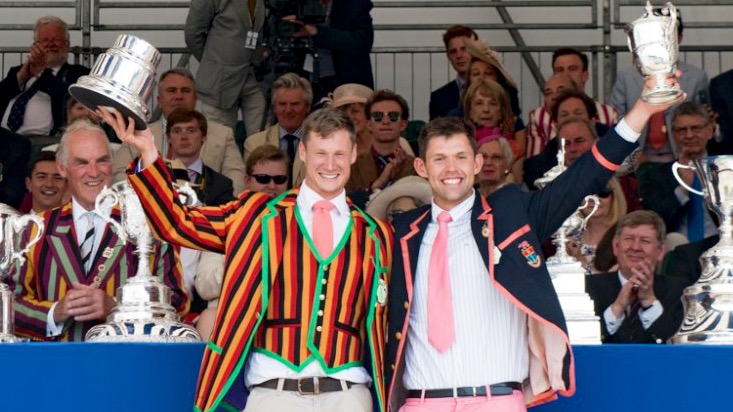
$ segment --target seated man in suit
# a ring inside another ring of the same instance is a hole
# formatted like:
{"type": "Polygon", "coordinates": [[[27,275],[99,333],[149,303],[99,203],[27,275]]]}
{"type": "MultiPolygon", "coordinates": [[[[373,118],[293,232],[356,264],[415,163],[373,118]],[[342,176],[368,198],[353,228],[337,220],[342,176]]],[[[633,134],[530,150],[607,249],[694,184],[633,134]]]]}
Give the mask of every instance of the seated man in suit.
{"type": "MultiPolygon", "coordinates": [[[[716,234],[718,230],[713,216],[704,205],[702,197],[691,193],[677,181],[672,172],[673,162],[662,163],[644,162],[637,168],[637,173],[643,208],[657,212],[662,217],[669,232],[677,232],[687,237],[691,243],[716,234]]],[[[714,133],[714,126],[711,122],[707,111],[703,105],[691,102],[685,102],[678,106],[672,114],[672,135],[679,150],[677,161],[686,166],[691,160],[705,158],[707,154],[707,145],[714,133]]],[[[689,187],[700,189],[702,185],[690,169],[679,169],[679,174],[689,187]]]]}
{"type": "Polygon", "coordinates": [[[27,164],[31,155],[31,144],[27,138],[0,127],[0,147],[4,148],[0,152],[0,203],[4,203],[16,209],[20,207],[26,192],[24,184],[24,178],[27,164]]]}
{"type": "Polygon", "coordinates": [[[46,16],[37,20],[34,31],[34,41],[30,46],[28,58],[22,65],[11,68],[0,84],[0,113],[2,117],[1,126],[15,132],[29,136],[38,136],[43,141],[38,144],[48,144],[57,142],[59,138],[51,139],[42,139],[42,136],[55,136],[64,123],[64,109],[69,85],[76,83],[79,77],[87,74],[91,71],[83,66],[67,63],[69,51],[69,35],[66,23],[58,17],[46,16]]]}
{"type": "Polygon", "coordinates": [[[467,71],[471,60],[471,57],[467,51],[464,42],[466,37],[477,41],[478,37],[474,30],[469,27],[461,25],[454,25],[447,30],[443,35],[443,40],[445,47],[447,57],[452,67],[456,73],[456,78],[445,85],[433,91],[430,96],[429,109],[429,116],[431,120],[437,117],[447,116],[452,111],[461,106],[461,96],[465,87],[467,71]]]}
{"type": "Polygon", "coordinates": [[[618,222],[612,244],[613,252],[618,262],[619,271],[586,277],[586,290],[593,300],[596,314],[601,318],[602,339],[604,343],[663,343],[675,333],[682,321],[683,311],[681,296],[684,288],[690,284],[686,281],[675,277],[655,275],[657,265],[664,256],[665,225],[660,216],[651,211],[642,210],[629,213],[618,222]]]}
{"type": "MultiPolygon", "coordinates": [[[[138,263],[134,253],[135,245],[131,242],[123,244],[115,229],[101,217],[101,212],[95,208],[95,201],[103,187],[111,185],[112,160],[107,137],[101,128],[85,119],[81,119],[68,127],[62,136],[57,154],[57,166],[61,175],[67,179],[71,202],[43,214],[45,226],[43,238],[30,249],[26,262],[15,271],[9,280],[10,288],[16,292],[16,334],[40,340],[82,341],[90,327],[105,321],[115,305],[114,292],[135,274],[138,263]]],[[[184,290],[177,253],[166,243],[154,247],[151,272],[172,289],[171,302],[181,316],[186,314],[189,301],[184,290]]],[[[113,209],[112,219],[120,220],[119,209],[113,209]]]]}
{"type": "Polygon", "coordinates": [[[305,171],[302,160],[297,155],[298,146],[301,140],[303,132],[302,125],[310,111],[313,98],[313,92],[310,82],[294,73],[285,73],[275,80],[272,86],[272,110],[278,122],[263,131],[250,136],[244,142],[243,158],[246,163],[251,153],[257,148],[266,144],[278,147],[288,155],[289,161],[289,175],[292,186],[298,186],[305,177],[305,171]]]}
{"type": "MultiPolygon", "coordinates": [[[[158,87],[157,103],[162,111],[161,119],[148,125],[155,138],[155,143],[163,158],[172,159],[169,142],[165,133],[168,116],[177,108],[195,109],[197,98],[196,87],[192,74],[185,69],[175,68],[162,73],[158,87]]],[[[215,171],[231,179],[235,194],[244,190],[244,165],[234,139],[233,130],[228,127],[212,121],[208,121],[207,139],[201,153],[201,157],[204,163],[215,171]]],[[[114,182],[124,180],[126,176],[125,170],[132,160],[140,154],[128,144],[123,144],[114,155],[114,182]]]]}

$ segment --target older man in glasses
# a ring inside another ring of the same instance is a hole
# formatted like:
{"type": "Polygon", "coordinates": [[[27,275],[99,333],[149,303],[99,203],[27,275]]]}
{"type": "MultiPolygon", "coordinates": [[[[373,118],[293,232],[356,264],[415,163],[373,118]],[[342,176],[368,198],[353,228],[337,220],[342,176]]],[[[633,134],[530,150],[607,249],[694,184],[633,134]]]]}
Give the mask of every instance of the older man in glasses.
{"type": "Polygon", "coordinates": [[[414,156],[405,152],[400,143],[400,138],[407,126],[409,115],[409,107],[404,98],[390,90],[377,90],[367,103],[365,109],[368,119],[368,126],[374,139],[370,150],[358,156],[351,169],[351,177],[346,187],[352,199],[356,202],[374,192],[385,188],[401,178],[416,174],[413,165],[414,156]]]}

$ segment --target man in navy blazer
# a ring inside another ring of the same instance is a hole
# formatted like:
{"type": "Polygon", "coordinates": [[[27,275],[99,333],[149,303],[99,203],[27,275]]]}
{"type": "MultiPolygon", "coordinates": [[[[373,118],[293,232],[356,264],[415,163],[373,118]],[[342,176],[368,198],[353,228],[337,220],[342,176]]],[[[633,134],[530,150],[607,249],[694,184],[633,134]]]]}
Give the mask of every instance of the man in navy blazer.
{"type": "Polygon", "coordinates": [[[0,83],[0,116],[2,116],[2,126],[20,134],[32,136],[54,136],[65,123],[65,108],[69,85],[74,84],[82,76],[91,72],[87,67],[67,63],[70,42],[66,23],[58,17],[49,16],[38,19],[34,31],[34,43],[30,46],[28,59],[21,65],[12,67],[5,78],[0,83]],[[26,105],[22,109],[23,116],[19,124],[12,121],[13,107],[17,103],[26,105]],[[26,103],[20,103],[20,97],[30,94],[26,103]]]}
{"type": "MultiPolygon", "coordinates": [[[[488,410],[526,411],[526,405],[535,405],[555,399],[558,393],[569,396],[575,391],[574,362],[564,317],[542,254],[540,241],[556,231],[566,218],[575,211],[584,196],[603,191],[607,182],[634,146],[649,117],[668,106],[652,106],[639,101],[619,124],[545,189],[528,193],[510,184],[483,199],[473,188],[474,176],[481,168],[483,159],[476,151],[472,127],[461,119],[443,118],[434,120],[423,129],[420,138],[420,157],[415,160],[415,168],[419,175],[428,179],[433,193],[433,203],[401,215],[395,219],[395,252],[389,288],[389,325],[385,376],[388,376],[388,409],[397,412],[404,404],[412,411],[420,411],[459,396],[488,410]],[[433,260],[434,248],[444,237],[448,256],[436,266],[433,260]],[[430,308],[445,301],[445,289],[452,304],[441,306],[445,310],[435,315],[430,308]],[[441,289],[430,287],[437,275],[444,282],[441,289]],[[434,271],[440,265],[444,270],[434,271]]],[[[676,84],[676,77],[670,76],[667,83],[676,84]]],[[[653,86],[654,78],[646,86],[653,86]]]]}
{"type": "Polygon", "coordinates": [[[449,62],[457,74],[456,79],[452,80],[445,85],[437,89],[431,93],[429,105],[429,115],[431,120],[437,117],[447,116],[449,112],[459,107],[461,94],[467,79],[467,72],[471,59],[471,57],[467,51],[463,40],[466,38],[477,40],[478,36],[471,28],[461,25],[455,25],[448,29],[443,35],[443,40],[449,62]]]}

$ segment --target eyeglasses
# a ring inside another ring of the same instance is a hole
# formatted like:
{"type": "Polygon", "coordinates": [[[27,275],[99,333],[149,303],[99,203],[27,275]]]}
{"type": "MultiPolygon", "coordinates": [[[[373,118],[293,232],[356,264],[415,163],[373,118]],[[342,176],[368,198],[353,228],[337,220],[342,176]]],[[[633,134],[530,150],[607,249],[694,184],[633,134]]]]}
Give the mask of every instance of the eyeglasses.
{"type": "Polygon", "coordinates": [[[382,112],[374,112],[370,114],[372,119],[373,120],[377,122],[381,122],[383,119],[386,114],[392,123],[399,121],[402,115],[398,112],[390,112],[386,113],[382,112]]]}
{"type": "Polygon", "coordinates": [[[257,174],[253,174],[252,177],[260,184],[268,184],[273,180],[275,184],[280,185],[286,183],[289,177],[285,175],[279,175],[257,174]]]}
{"type": "Polygon", "coordinates": [[[608,189],[607,190],[600,192],[595,195],[599,197],[600,198],[604,198],[602,199],[608,198],[613,194],[612,190],[608,189]]]}
{"type": "Polygon", "coordinates": [[[58,37],[49,38],[45,38],[39,39],[36,41],[40,44],[45,44],[51,42],[52,42],[56,44],[60,44],[66,41],[65,37],[56,36],[58,37]]]}

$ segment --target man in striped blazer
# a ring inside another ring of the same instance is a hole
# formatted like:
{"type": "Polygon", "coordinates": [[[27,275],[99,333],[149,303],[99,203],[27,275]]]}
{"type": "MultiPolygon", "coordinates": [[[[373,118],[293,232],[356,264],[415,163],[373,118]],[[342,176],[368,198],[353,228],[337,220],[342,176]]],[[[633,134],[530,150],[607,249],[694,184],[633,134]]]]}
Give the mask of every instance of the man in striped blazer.
{"type": "MultiPolygon", "coordinates": [[[[103,129],[82,118],[69,126],[61,139],[56,161],[60,174],[67,179],[72,201],[60,207],[43,213],[45,227],[42,239],[30,250],[27,261],[14,273],[9,282],[16,295],[16,332],[20,335],[40,340],[49,339],[67,341],[81,341],[92,326],[104,322],[116,303],[113,298],[117,289],[136,273],[137,258],[133,254],[135,246],[130,242],[123,244],[115,228],[104,221],[95,206],[95,201],[102,188],[110,184],[112,173],[112,160],[107,137],[103,129]]],[[[161,278],[172,291],[172,303],[181,316],[188,311],[188,299],[183,289],[182,274],[177,254],[169,245],[163,245],[154,253],[153,274],[161,278]]],[[[119,210],[115,209],[112,217],[119,221],[119,210]]]]}
{"type": "Polygon", "coordinates": [[[634,148],[636,139],[650,116],[666,107],[638,103],[620,124],[546,188],[535,192],[523,192],[517,185],[507,185],[483,199],[473,188],[474,177],[481,169],[483,158],[477,153],[472,127],[458,119],[436,119],[424,128],[420,137],[420,157],[415,160],[415,168],[419,175],[428,179],[433,193],[433,203],[406,213],[395,219],[395,259],[390,287],[388,345],[387,349],[388,409],[395,412],[452,411],[459,404],[467,411],[500,410],[504,412],[526,411],[526,407],[555,399],[559,393],[569,396],[575,392],[574,361],[563,314],[542,255],[540,240],[550,236],[578,206],[585,195],[600,192],[623,160],[634,148]]]}
{"type": "Polygon", "coordinates": [[[186,247],[225,253],[225,270],[215,326],[203,357],[194,410],[207,411],[241,409],[245,402],[244,389],[250,390],[244,411],[372,411],[374,405],[383,412],[386,399],[383,370],[386,323],[385,315],[392,240],[389,228],[353,206],[345,195],[344,187],[349,178],[350,166],[356,159],[355,130],[345,114],[335,109],[321,109],[305,120],[303,137],[297,152],[305,166],[305,180],[301,185],[273,199],[266,194],[244,191],[237,201],[218,207],[184,208],[174,195],[167,170],[158,155],[149,132],[134,132],[118,114],[103,113],[108,122],[115,124],[118,136],[141,151],[140,172],[128,176],[142,201],[156,237],[186,247]]]}

